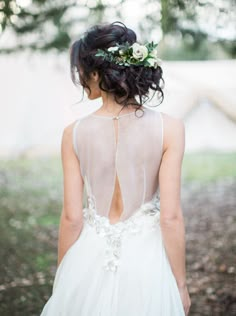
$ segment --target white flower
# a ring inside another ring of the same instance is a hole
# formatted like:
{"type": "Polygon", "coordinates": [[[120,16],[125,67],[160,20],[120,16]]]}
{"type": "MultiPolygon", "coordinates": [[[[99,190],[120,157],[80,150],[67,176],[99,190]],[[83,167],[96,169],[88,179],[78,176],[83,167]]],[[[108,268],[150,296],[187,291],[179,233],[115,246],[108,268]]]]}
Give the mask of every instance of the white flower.
{"type": "Polygon", "coordinates": [[[162,60],[158,58],[148,58],[147,60],[151,68],[152,67],[157,68],[157,66],[160,66],[162,62],[162,60]]]}
{"type": "Polygon", "coordinates": [[[109,47],[108,50],[109,52],[113,52],[118,50],[120,48],[116,46],[113,47],[109,47]]]}
{"type": "Polygon", "coordinates": [[[154,58],[158,58],[158,53],[157,49],[155,49],[148,55],[154,58]]]}
{"type": "Polygon", "coordinates": [[[121,56],[125,54],[124,50],[120,49],[119,52],[120,57],[121,56]]]}
{"type": "Polygon", "coordinates": [[[139,60],[142,61],[148,56],[148,49],[143,45],[137,44],[139,43],[135,43],[131,46],[133,50],[133,56],[134,58],[139,60]]]}

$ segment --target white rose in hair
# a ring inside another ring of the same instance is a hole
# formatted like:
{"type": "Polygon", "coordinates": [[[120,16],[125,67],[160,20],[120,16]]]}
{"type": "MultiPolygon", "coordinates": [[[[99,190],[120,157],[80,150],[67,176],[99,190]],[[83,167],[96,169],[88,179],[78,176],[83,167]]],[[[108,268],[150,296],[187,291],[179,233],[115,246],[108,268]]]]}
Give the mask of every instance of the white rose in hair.
{"type": "Polygon", "coordinates": [[[135,43],[131,46],[133,50],[133,56],[134,58],[139,60],[142,61],[148,56],[148,49],[144,46],[137,43],[135,43]]]}
{"type": "Polygon", "coordinates": [[[112,47],[109,47],[108,50],[110,52],[116,51],[120,48],[116,46],[112,47]]]}
{"type": "Polygon", "coordinates": [[[151,68],[152,67],[157,68],[157,66],[160,66],[162,62],[162,60],[158,58],[148,58],[147,60],[151,68]]]}
{"type": "Polygon", "coordinates": [[[157,49],[155,49],[148,55],[154,58],[157,58],[158,57],[158,53],[157,49]]]}

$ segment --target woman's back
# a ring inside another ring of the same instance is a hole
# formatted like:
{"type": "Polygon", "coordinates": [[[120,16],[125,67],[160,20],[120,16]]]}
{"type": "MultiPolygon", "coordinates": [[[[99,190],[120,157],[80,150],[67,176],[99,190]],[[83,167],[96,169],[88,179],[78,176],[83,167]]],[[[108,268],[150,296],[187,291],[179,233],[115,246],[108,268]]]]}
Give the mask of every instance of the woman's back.
{"type": "Polygon", "coordinates": [[[61,149],[64,179],[64,198],[60,224],[58,251],[58,267],[53,286],[53,294],[45,306],[41,316],[73,316],[77,315],[84,316],[96,315],[109,316],[184,316],[184,306],[187,314],[189,307],[189,300],[185,278],[184,247],[184,229],[180,201],[180,175],[184,146],[184,127],[182,123],[143,105],[148,101],[151,90],[158,93],[158,100],[163,101],[163,81],[157,44],[152,42],[141,45],[137,40],[135,32],[119,22],[108,24],[95,25],[83,34],[81,38],[73,43],[70,54],[72,81],[82,86],[91,100],[102,98],[102,105],[98,112],[112,113],[114,117],[93,113],[79,118],[64,130],[62,138],[61,149]],[[83,205],[83,190],[86,189],[87,205],[83,205]],[[130,106],[139,110],[127,113],[130,106]]]}
{"type": "Polygon", "coordinates": [[[152,199],[158,189],[158,173],[162,156],[163,146],[163,122],[161,113],[149,108],[143,108],[142,116],[138,116],[141,111],[140,109],[136,115],[134,111],[119,116],[119,120],[112,117],[99,115],[93,113],[77,120],[74,126],[73,136],[74,148],[80,162],[81,174],[84,180],[88,200],[88,204],[93,203],[99,215],[105,216],[110,218],[115,217],[121,220],[125,220],[129,217],[144,203],[152,199]]]}

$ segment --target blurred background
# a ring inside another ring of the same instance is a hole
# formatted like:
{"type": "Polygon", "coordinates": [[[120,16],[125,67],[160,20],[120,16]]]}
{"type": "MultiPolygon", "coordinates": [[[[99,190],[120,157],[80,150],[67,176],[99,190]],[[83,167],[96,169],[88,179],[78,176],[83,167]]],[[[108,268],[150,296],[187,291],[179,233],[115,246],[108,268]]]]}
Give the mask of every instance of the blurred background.
{"type": "MultiPolygon", "coordinates": [[[[82,100],[82,90],[73,86],[70,78],[69,61],[69,48],[72,42],[80,37],[84,31],[95,23],[121,21],[134,30],[140,43],[152,40],[159,43],[158,47],[162,65],[165,84],[164,92],[165,98],[162,104],[153,108],[184,120],[186,131],[186,147],[182,172],[182,204],[186,223],[187,271],[189,289],[192,300],[191,315],[236,315],[236,296],[235,292],[236,276],[235,258],[236,246],[235,230],[236,186],[236,6],[236,0],[90,0],[70,1],[20,0],[0,1],[0,201],[0,256],[1,260],[0,283],[0,315],[39,315],[44,304],[51,294],[53,278],[56,270],[58,225],[62,204],[62,171],[60,157],[60,148],[63,129],[80,116],[95,111],[102,105],[100,99],[89,101],[85,94],[82,100]]],[[[154,106],[159,103],[155,97],[145,106],[154,106]]]]}

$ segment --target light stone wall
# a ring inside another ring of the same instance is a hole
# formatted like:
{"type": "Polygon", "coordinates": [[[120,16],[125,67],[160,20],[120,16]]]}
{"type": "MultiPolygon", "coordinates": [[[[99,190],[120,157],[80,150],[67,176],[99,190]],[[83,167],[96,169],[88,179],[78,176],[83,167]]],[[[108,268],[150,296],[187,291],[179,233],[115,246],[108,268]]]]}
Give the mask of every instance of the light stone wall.
{"type": "MultiPolygon", "coordinates": [[[[33,156],[60,153],[61,138],[64,127],[80,116],[94,111],[101,106],[101,99],[91,101],[87,100],[86,93],[82,102],[76,103],[82,98],[81,90],[73,86],[70,78],[69,59],[68,55],[44,54],[46,55],[23,53],[15,55],[0,56],[0,157],[16,157],[20,155],[33,156]]],[[[236,63],[235,59],[223,61],[176,62],[163,62],[163,67],[165,83],[165,100],[157,109],[175,117],[179,117],[184,120],[186,128],[186,151],[192,151],[209,149],[227,151],[236,150],[236,93],[236,63]]],[[[155,96],[150,105],[156,101],[155,96]]]]}

